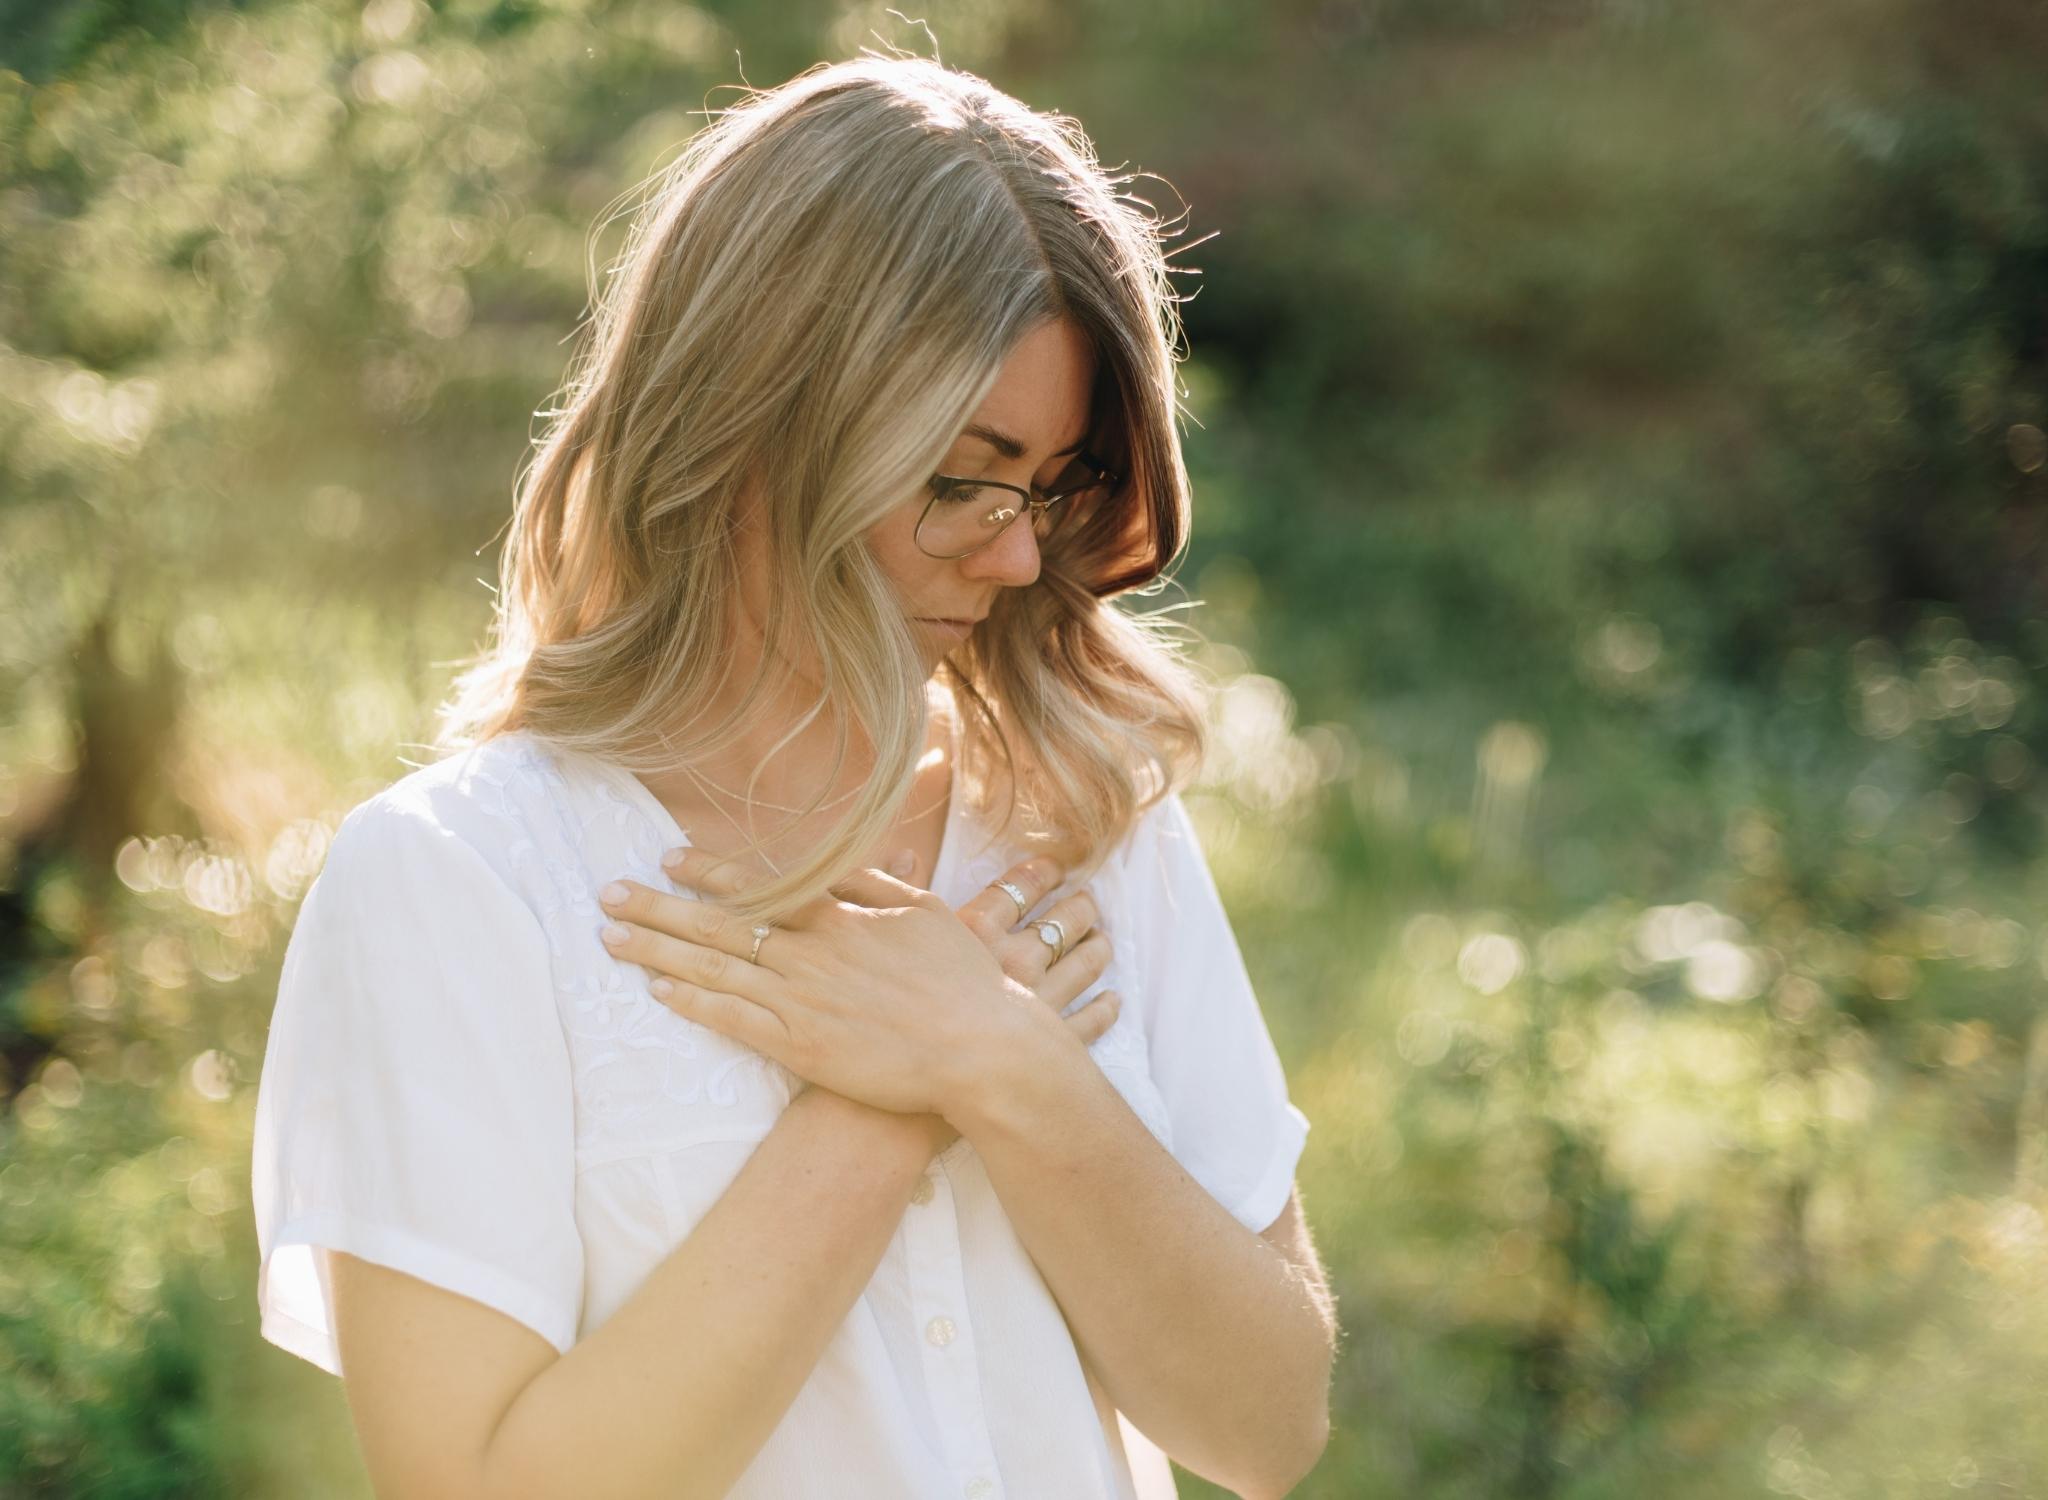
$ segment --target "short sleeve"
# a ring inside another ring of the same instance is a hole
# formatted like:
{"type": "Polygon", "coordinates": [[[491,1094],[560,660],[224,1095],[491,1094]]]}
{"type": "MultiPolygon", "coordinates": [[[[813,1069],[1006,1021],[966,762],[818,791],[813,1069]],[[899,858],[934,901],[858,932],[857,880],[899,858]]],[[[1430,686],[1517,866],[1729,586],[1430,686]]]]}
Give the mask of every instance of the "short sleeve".
{"type": "Polygon", "coordinates": [[[1311,1122],[1289,1099],[1285,1075],[1195,828],[1177,792],[1147,810],[1131,840],[1125,874],[1140,994],[1137,999],[1147,1037],[1150,1071],[1167,1109],[1175,1158],[1233,1215],[1256,1232],[1268,1228],[1285,1209],[1311,1122]]]}
{"type": "Polygon", "coordinates": [[[549,946],[538,918],[475,849],[435,821],[429,808],[372,799],[345,817],[299,913],[285,956],[258,1089],[252,1152],[252,1199],[259,1246],[258,1301],[264,1338],[339,1375],[326,1252],[336,1249],[404,1272],[485,1304],[531,1328],[564,1353],[575,1340],[580,1314],[584,1251],[575,1220],[574,1105],[566,1039],[554,1002],[549,946]]]}

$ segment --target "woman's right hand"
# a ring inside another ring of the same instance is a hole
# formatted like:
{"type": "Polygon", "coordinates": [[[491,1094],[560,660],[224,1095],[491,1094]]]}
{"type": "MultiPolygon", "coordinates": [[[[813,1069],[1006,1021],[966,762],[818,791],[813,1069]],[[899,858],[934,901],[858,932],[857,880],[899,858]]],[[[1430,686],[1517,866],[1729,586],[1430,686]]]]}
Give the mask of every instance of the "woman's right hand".
{"type": "MultiPolygon", "coordinates": [[[[1011,868],[1001,879],[1021,890],[1027,902],[1023,908],[994,881],[957,909],[959,916],[995,955],[1007,974],[1030,988],[1043,1003],[1060,1013],[1105,972],[1113,953],[1110,937],[1097,926],[1100,914],[1092,892],[1084,888],[1025,921],[1041,900],[1064,880],[1065,870],[1048,857],[1038,856],[1011,868]],[[1037,923],[1056,919],[1065,934],[1064,952],[1055,963],[1052,949],[1036,931],[1037,923]]],[[[1104,990],[1065,1020],[1084,1044],[1092,1043],[1107,1031],[1117,1017],[1119,1001],[1113,991],[1104,990]]]]}
{"type": "MultiPolygon", "coordinates": [[[[1105,972],[1113,952],[1110,938],[1096,925],[1100,914],[1092,894],[1087,888],[1065,897],[1024,925],[1024,919],[1065,877],[1064,869],[1047,856],[1037,856],[1012,867],[1001,879],[1018,888],[1026,898],[1024,909],[994,881],[956,910],[962,921],[992,950],[1008,976],[1031,989],[1040,1001],[1059,1014],[1105,972]],[[1048,919],[1058,920],[1066,936],[1065,950],[1055,963],[1052,949],[1037,933],[1035,925],[1048,919]]],[[[1121,1001],[1114,991],[1103,989],[1064,1021],[1085,1047],[1101,1037],[1117,1019],[1121,1001]]],[[[931,1112],[917,1117],[929,1130],[935,1155],[960,1137],[943,1116],[931,1112]]]]}

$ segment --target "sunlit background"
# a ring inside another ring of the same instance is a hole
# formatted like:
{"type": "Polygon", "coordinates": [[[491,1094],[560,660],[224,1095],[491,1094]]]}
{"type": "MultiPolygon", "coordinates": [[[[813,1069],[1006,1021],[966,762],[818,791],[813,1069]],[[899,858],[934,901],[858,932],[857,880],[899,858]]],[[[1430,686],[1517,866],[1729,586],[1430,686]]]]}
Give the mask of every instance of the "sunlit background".
{"type": "Polygon", "coordinates": [[[897,16],[881,5],[581,0],[0,0],[0,1254],[0,1495],[362,1497],[340,1384],[257,1339],[246,1150],[282,941],[340,814],[418,761],[452,662],[479,644],[512,480],[618,225],[604,215],[729,93],[880,42],[930,52],[1082,122],[1166,214],[1186,208],[1187,432],[1198,525],[1179,588],[1217,682],[1218,753],[1192,802],[1301,1106],[1315,1122],[1300,1176],[1345,1317],[1332,1445],[1302,1495],[1364,1497],[2048,1495],[2048,1023],[2048,793],[2040,774],[2048,645],[2048,12],[2029,0],[1187,0],[946,0],[897,16]]]}

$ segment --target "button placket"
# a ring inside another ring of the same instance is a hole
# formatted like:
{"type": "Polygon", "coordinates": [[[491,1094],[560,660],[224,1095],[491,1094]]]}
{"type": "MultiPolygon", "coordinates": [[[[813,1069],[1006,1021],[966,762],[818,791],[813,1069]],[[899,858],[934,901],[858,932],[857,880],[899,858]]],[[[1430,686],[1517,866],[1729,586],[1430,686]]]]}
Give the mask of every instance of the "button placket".
{"type": "Polygon", "coordinates": [[[961,1492],[978,1500],[994,1500],[1000,1494],[971,1322],[968,1314],[952,1166],[943,1153],[922,1181],[930,1187],[930,1201],[906,1218],[904,1225],[911,1306],[917,1317],[927,1388],[947,1458],[962,1487],[961,1492]]]}

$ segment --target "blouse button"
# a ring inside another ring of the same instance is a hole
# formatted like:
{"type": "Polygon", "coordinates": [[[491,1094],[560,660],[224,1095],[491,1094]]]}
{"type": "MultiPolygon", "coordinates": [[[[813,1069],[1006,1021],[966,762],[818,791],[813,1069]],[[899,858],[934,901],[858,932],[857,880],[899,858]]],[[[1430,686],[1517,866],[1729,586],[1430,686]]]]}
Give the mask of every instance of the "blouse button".
{"type": "Polygon", "coordinates": [[[984,1500],[994,1494],[994,1484],[986,1478],[975,1478],[964,1487],[964,1494],[968,1500],[984,1500]]]}
{"type": "Polygon", "coordinates": [[[927,1204],[932,1201],[935,1191],[933,1183],[928,1174],[919,1178],[911,1193],[911,1202],[920,1205],[927,1204]]]}
{"type": "Polygon", "coordinates": [[[953,1340],[956,1330],[954,1322],[949,1317],[939,1316],[930,1320],[926,1326],[925,1335],[929,1343],[943,1348],[953,1340]]]}

